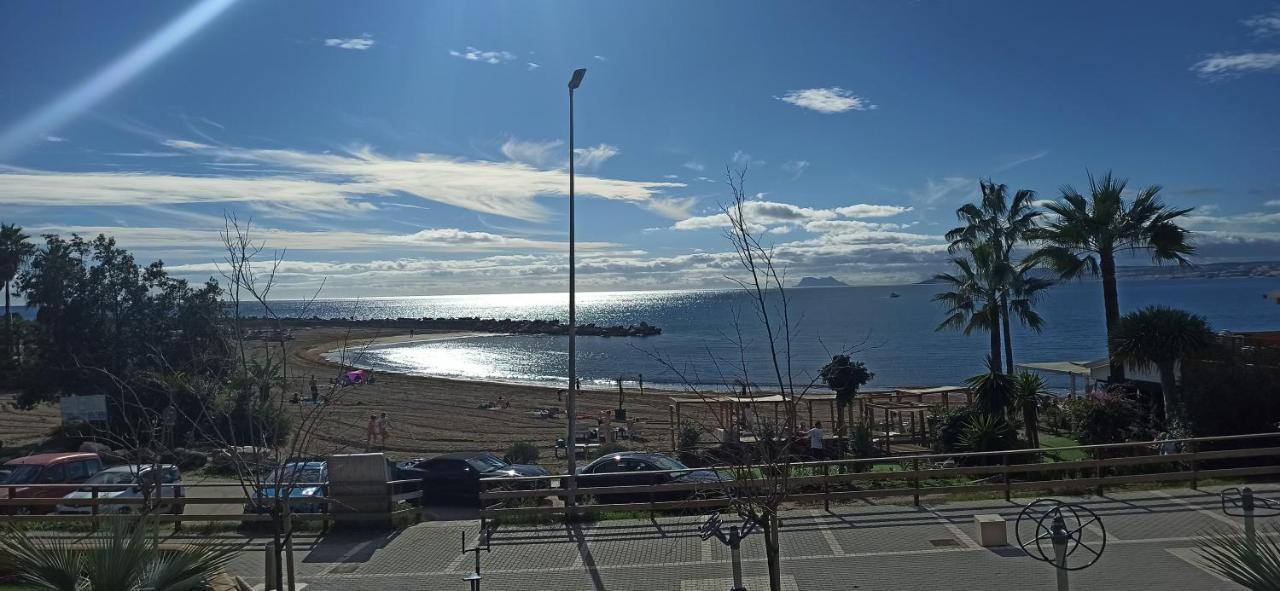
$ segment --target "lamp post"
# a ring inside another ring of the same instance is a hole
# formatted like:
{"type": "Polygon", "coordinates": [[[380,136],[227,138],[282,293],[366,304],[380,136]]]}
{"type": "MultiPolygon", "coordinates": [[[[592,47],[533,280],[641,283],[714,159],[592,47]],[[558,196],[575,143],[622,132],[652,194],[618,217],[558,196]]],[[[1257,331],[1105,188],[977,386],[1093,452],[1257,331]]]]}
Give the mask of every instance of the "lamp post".
{"type": "Polygon", "coordinates": [[[569,294],[568,369],[569,378],[567,407],[568,421],[567,451],[568,483],[569,495],[566,499],[566,504],[572,506],[576,504],[577,481],[576,476],[576,408],[578,385],[576,373],[576,319],[575,236],[575,201],[574,92],[580,85],[586,71],[583,67],[574,71],[568,84],[569,96],[569,294]]]}

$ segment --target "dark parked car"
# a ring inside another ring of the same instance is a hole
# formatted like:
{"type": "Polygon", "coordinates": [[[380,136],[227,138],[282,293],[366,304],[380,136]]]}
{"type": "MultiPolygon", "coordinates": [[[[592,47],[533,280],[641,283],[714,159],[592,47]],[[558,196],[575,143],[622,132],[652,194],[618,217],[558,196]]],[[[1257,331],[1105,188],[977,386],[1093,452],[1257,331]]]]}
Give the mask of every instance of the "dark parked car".
{"type": "MultiPolygon", "coordinates": [[[[720,495],[714,484],[732,479],[709,470],[689,468],[679,461],[659,453],[631,451],[604,455],[579,470],[578,486],[582,489],[627,486],[638,486],[658,484],[708,484],[698,490],[667,491],[654,494],[652,500],[665,501],[720,495]]],[[[620,494],[597,495],[598,499],[610,502],[625,502],[648,501],[651,497],[648,492],[633,494],[620,494]]]]}
{"type": "Polygon", "coordinates": [[[398,467],[406,479],[411,473],[422,477],[425,500],[429,503],[450,503],[479,504],[480,479],[511,478],[530,476],[545,476],[549,474],[545,469],[532,465],[510,464],[490,452],[457,452],[426,459],[412,460],[400,463],[398,467]]]}
{"type": "Polygon", "coordinates": [[[291,502],[292,511],[300,513],[324,513],[326,508],[324,501],[328,479],[328,464],[324,461],[291,461],[276,469],[262,480],[262,486],[255,487],[253,500],[245,505],[245,513],[267,513],[277,496],[287,495],[291,502]],[[314,500],[314,502],[298,502],[314,500]]]}

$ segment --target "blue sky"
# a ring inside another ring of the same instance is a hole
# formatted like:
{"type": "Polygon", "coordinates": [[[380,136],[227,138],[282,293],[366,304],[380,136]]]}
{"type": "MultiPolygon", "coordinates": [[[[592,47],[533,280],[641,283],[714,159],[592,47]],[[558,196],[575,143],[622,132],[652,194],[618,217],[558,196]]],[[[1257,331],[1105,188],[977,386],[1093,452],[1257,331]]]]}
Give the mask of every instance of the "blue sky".
{"type": "Polygon", "coordinates": [[[39,232],[110,233],[124,245],[194,278],[215,274],[224,212],[248,220],[269,249],[285,250],[278,295],[305,295],[324,280],[329,297],[557,290],[566,276],[566,82],[574,67],[589,68],[578,98],[580,284],[591,290],[718,286],[733,265],[715,208],[728,198],[723,170],[748,163],[753,222],[774,242],[791,275],[832,275],[854,284],[916,281],[945,267],[942,235],[985,177],[1053,199],[1065,182],[1084,186],[1087,172],[1113,169],[1136,185],[1162,184],[1169,203],[1199,208],[1189,220],[1204,260],[1275,260],[1280,242],[1280,5],[1273,2],[836,2],[807,4],[748,2],[266,2],[208,0],[193,3],[9,2],[0,11],[0,219],[39,232]]]}

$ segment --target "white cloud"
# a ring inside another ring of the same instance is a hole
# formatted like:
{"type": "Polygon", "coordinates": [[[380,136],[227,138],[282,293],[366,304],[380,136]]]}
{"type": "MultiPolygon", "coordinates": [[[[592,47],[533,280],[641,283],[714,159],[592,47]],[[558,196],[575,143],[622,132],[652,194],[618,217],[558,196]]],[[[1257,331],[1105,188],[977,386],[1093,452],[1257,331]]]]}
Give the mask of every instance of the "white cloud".
{"type": "Polygon", "coordinates": [[[859,111],[874,110],[877,106],[845,89],[838,87],[815,88],[790,91],[777,99],[799,107],[827,114],[840,113],[855,110],[859,111]]]}
{"type": "Polygon", "coordinates": [[[464,51],[450,50],[449,54],[463,59],[491,64],[499,64],[517,59],[516,55],[507,51],[481,50],[474,47],[468,46],[464,51]]]}
{"type": "Polygon", "coordinates": [[[46,142],[57,143],[67,142],[68,140],[64,138],[57,136],[49,135],[45,137],[46,142]]]}
{"type": "Polygon", "coordinates": [[[598,55],[594,55],[593,58],[601,62],[605,62],[609,61],[607,57],[606,56],[598,55]]]}
{"type": "Polygon", "coordinates": [[[540,64],[532,62],[528,62],[526,63],[527,67],[527,70],[531,71],[540,68],[541,66],[540,64]]]}
{"type": "Polygon", "coordinates": [[[694,171],[701,172],[705,170],[705,165],[701,163],[696,161],[691,160],[686,162],[682,165],[683,167],[694,171]]]}
{"type": "Polygon", "coordinates": [[[912,211],[915,208],[908,206],[885,205],[869,204],[856,204],[851,206],[839,207],[834,210],[837,214],[843,217],[856,218],[872,218],[889,217],[912,211]]]}
{"type": "Polygon", "coordinates": [[[1220,79],[1233,77],[1251,73],[1280,69],[1280,52],[1250,52],[1237,54],[1227,54],[1223,53],[1215,54],[1193,65],[1190,69],[1204,79],[1220,79]]]}
{"type": "Polygon", "coordinates": [[[1251,29],[1252,34],[1258,37],[1266,37],[1280,34],[1280,7],[1268,13],[1258,14],[1243,20],[1242,24],[1251,29]]]}
{"type": "MultiPolygon", "coordinates": [[[[804,226],[811,231],[825,231],[823,226],[808,227],[812,222],[830,221],[842,217],[848,218],[861,217],[887,217],[911,211],[911,207],[883,205],[859,204],[831,209],[811,208],[781,202],[758,200],[750,200],[743,203],[743,217],[751,227],[762,230],[781,225],[804,226]]],[[[686,218],[675,223],[671,228],[677,230],[695,230],[724,228],[729,226],[729,218],[724,211],[711,214],[686,218]]],[[[861,224],[865,227],[870,227],[868,223],[848,221],[852,224],[861,224]]],[[[886,224],[878,224],[877,228],[884,229],[886,224]]]]}
{"type": "Polygon", "coordinates": [[[559,140],[537,141],[525,141],[514,138],[510,138],[502,145],[500,149],[504,156],[513,161],[522,163],[537,167],[546,168],[558,167],[562,164],[565,158],[561,148],[564,144],[559,140]]]}
{"type": "Polygon", "coordinates": [[[1280,200],[1272,200],[1265,202],[1264,205],[1270,207],[1280,207],[1280,200]]]}
{"type": "Polygon", "coordinates": [[[1003,172],[1023,164],[1043,158],[1049,154],[1049,151],[1046,150],[1024,155],[1016,156],[1001,164],[995,168],[995,172],[1003,172]]]}
{"type": "MultiPolygon", "coordinates": [[[[403,194],[477,212],[533,221],[545,220],[548,214],[536,199],[566,195],[568,183],[564,170],[545,170],[524,163],[466,160],[431,154],[419,154],[411,158],[390,158],[363,146],[342,154],[325,154],[288,150],[264,150],[211,146],[178,140],[166,142],[167,146],[209,156],[224,162],[258,163],[272,170],[271,174],[194,176],[142,171],[69,173],[15,169],[0,170],[0,203],[43,206],[100,205],[144,205],[235,201],[248,202],[281,214],[355,212],[375,208],[369,197],[403,194]]],[[[658,211],[670,211],[669,207],[653,205],[665,189],[683,187],[684,183],[619,180],[588,175],[577,175],[578,195],[629,202],[658,211]]]]}
{"type": "MultiPolygon", "coordinates": [[[[267,249],[340,251],[375,250],[382,252],[399,249],[450,252],[480,252],[502,250],[561,252],[567,250],[567,243],[505,236],[486,232],[466,231],[454,228],[431,228],[408,234],[385,234],[363,231],[296,231],[255,227],[250,228],[250,238],[256,243],[265,244],[267,249]]],[[[221,229],[214,227],[199,229],[165,227],[99,226],[65,226],[51,225],[31,229],[40,234],[78,234],[84,236],[103,234],[115,237],[122,246],[132,249],[199,249],[217,253],[222,247],[221,229]]],[[[603,242],[578,242],[577,247],[584,250],[599,250],[615,248],[615,244],[603,242]]]]}
{"type": "Polygon", "coordinates": [[[367,50],[371,48],[375,45],[375,41],[372,36],[366,33],[358,37],[348,38],[329,38],[324,41],[325,46],[351,50],[367,50]]]}
{"type": "Polygon", "coordinates": [[[800,177],[810,165],[809,161],[801,160],[791,160],[782,164],[781,167],[784,171],[792,174],[794,179],[800,177]]]}
{"type": "Polygon", "coordinates": [[[617,155],[621,151],[615,146],[604,144],[600,144],[596,146],[575,149],[575,153],[576,157],[575,164],[582,167],[592,170],[597,169],[607,160],[617,155]]]}
{"type": "Polygon", "coordinates": [[[931,204],[952,196],[956,193],[977,185],[977,181],[963,177],[945,177],[940,180],[928,178],[923,189],[908,192],[915,198],[926,203],[931,204]]]}
{"type": "Polygon", "coordinates": [[[679,179],[680,177],[679,175],[673,174],[664,175],[664,178],[669,179],[679,179]]]}

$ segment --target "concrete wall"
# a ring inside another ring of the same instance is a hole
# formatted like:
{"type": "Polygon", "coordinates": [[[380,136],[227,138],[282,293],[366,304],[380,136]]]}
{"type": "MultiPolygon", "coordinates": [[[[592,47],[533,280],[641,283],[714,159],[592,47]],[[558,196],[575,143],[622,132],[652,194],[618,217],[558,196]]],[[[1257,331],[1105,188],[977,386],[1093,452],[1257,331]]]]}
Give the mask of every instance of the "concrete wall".
{"type": "MultiPolygon", "coordinates": [[[[390,513],[391,504],[387,489],[388,471],[385,457],[380,453],[332,455],[328,458],[330,511],[335,521],[343,522],[343,516],[355,513],[390,513]]],[[[376,521],[361,522],[370,525],[390,525],[389,516],[386,522],[376,521]]]]}

